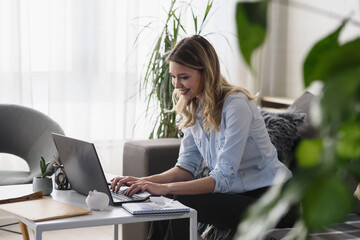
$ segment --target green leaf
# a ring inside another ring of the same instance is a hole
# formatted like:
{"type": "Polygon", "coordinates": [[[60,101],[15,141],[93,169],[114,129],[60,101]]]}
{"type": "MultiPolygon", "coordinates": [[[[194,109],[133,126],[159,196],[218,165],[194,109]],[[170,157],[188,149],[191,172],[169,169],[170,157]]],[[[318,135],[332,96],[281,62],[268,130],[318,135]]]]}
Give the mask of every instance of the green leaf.
{"type": "Polygon", "coordinates": [[[303,167],[304,168],[313,167],[319,164],[323,150],[322,141],[321,139],[303,139],[299,144],[296,150],[296,155],[299,166],[303,167]]]}
{"type": "Polygon", "coordinates": [[[312,81],[317,80],[322,80],[323,76],[321,68],[319,68],[319,65],[322,65],[324,60],[323,55],[327,53],[331,49],[336,49],[339,47],[338,38],[341,31],[345,24],[346,23],[342,23],[340,27],[338,27],[335,31],[316,43],[310,51],[307,56],[304,62],[303,69],[305,86],[309,86],[312,81]]]}
{"type": "Polygon", "coordinates": [[[360,161],[358,160],[352,160],[348,165],[348,169],[351,174],[353,174],[353,175],[357,180],[358,181],[360,182],[360,161]]]}
{"type": "Polygon", "coordinates": [[[303,212],[303,216],[306,226],[310,229],[318,229],[326,227],[333,223],[343,220],[346,216],[352,210],[354,202],[354,197],[346,184],[335,174],[331,174],[320,175],[315,179],[306,192],[302,202],[303,212]]]}
{"type": "Polygon", "coordinates": [[[198,33],[198,29],[197,24],[198,24],[197,20],[197,16],[195,16],[195,15],[192,9],[191,9],[193,21],[194,23],[195,33],[197,34],[198,33]]]}
{"type": "Polygon", "coordinates": [[[241,240],[257,240],[265,231],[275,227],[281,218],[289,209],[292,205],[296,204],[303,195],[306,189],[310,184],[318,169],[316,168],[311,168],[307,169],[302,169],[296,173],[292,179],[283,185],[276,184],[270,187],[270,189],[255,203],[248,209],[244,219],[241,221],[234,239],[241,240]]]}
{"type": "Polygon", "coordinates": [[[253,52],[264,43],[266,35],[267,27],[267,14],[268,0],[258,2],[241,2],[237,3],[236,12],[236,19],[238,39],[241,52],[247,64],[251,69],[251,57],[253,52]]]}
{"type": "Polygon", "coordinates": [[[202,20],[200,28],[198,32],[196,30],[195,33],[200,34],[202,31],[205,25],[206,21],[206,20],[211,9],[213,4],[213,0],[208,0],[206,7],[206,8],[203,19],[202,20]]]}
{"type": "Polygon", "coordinates": [[[346,122],[353,118],[355,114],[359,115],[360,93],[360,62],[359,65],[346,68],[327,77],[323,89],[320,101],[321,113],[321,130],[324,134],[328,134],[332,137],[335,137],[339,127],[345,122],[346,122]]]}
{"type": "Polygon", "coordinates": [[[343,123],[338,132],[339,141],[337,142],[336,151],[339,157],[340,157],[344,159],[356,159],[360,160],[360,124],[358,121],[354,120],[355,121],[351,121],[343,123]]]}
{"type": "Polygon", "coordinates": [[[42,178],[46,177],[46,175],[50,173],[49,171],[48,173],[47,168],[50,163],[50,162],[45,163],[45,158],[44,160],[43,156],[41,156],[40,164],[41,176],[42,178]]]}
{"type": "Polygon", "coordinates": [[[337,73],[346,69],[356,67],[360,65],[360,39],[358,38],[354,40],[343,45],[339,45],[338,39],[341,31],[345,25],[346,21],[344,21],[339,28],[338,28],[332,33],[320,41],[311,49],[304,62],[303,68],[304,80],[305,86],[309,86],[313,81],[318,80],[326,81],[327,78],[337,73]]]}

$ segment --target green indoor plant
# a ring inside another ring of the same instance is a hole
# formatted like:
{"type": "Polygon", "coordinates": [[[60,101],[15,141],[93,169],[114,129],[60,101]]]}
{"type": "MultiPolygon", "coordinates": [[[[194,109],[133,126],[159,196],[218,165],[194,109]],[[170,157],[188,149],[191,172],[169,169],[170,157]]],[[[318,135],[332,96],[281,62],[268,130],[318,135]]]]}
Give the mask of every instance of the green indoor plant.
{"type": "Polygon", "coordinates": [[[41,176],[37,176],[33,178],[33,191],[35,192],[42,191],[43,193],[43,195],[49,195],[52,193],[53,187],[52,178],[48,176],[50,173],[47,169],[50,163],[51,162],[47,162],[46,164],[44,157],[42,156],[41,155],[40,164],[41,176]]]}
{"type": "MultiPolygon", "coordinates": [[[[293,229],[288,236],[290,238],[305,239],[308,233],[314,230],[321,229],[332,224],[343,220],[353,210],[355,198],[353,196],[354,189],[350,189],[346,180],[349,176],[359,181],[360,177],[360,63],[360,37],[343,44],[339,44],[339,36],[348,20],[345,21],[333,32],[316,43],[309,52],[304,61],[303,67],[304,85],[308,86],[315,81],[321,81],[323,85],[322,91],[315,106],[319,114],[316,124],[320,135],[314,139],[303,139],[297,147],[296,154],[299,168],[292,179],[286,185],[274,187],[249,210],[247,217],[240,224],[235,239],[256,239],[265,231],[275,226],[277,222],[291,204],[301,203],[301,216],[293,229]]],[[[269,0],[254,2],[242,2],[237,4],[236,14],[240,49],[247,63],[251,67],[251,56],[254,50],[263,44],[266,36],[267,30],[266,14],[269,0]]]]}
{"type": "Polygon", "coordinates": [[[201,34],[213,4],[213,0],[208,0],[202,20],[198,22],[198,18],[194,13],[191,4],[181,2],[179,7],[176,0],[172,0],[162,29],[153,46],[147,66],[145,75],[140,87],[142,89],[147,93],[146,98],[147,103],[146,116],[155,118],[151,133],[149,138],[159,138],[180,137],[181,133],[176,125],[176,113],[173,111],[168,111],[173,108],[172,95],[174,88],[171,82],[172,80],[169,71],[169,65],[166,61],[167,54],[176,43],[181,35],[185,34],[189,34],[182,23],[182,10],[185,9],[185,12],[191,10],[194,27],[194,34],[201,34]],[[156,106],[156,110],[150,107],[155,100],[156,106]],[[152,112],[151,116],[148,115],[152,112]]]}

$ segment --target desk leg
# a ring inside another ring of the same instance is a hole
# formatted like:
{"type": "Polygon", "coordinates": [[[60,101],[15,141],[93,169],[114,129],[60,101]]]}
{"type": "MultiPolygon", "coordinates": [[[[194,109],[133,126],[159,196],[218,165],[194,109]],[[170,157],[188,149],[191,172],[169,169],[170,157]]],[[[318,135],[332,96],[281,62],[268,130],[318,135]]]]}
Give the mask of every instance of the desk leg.
{"type": "Polygon", "coordinates": [[[114,240],[118,240],[118,233],[119,235],[118,228],[118,224],[114,224],[114,240]]]}
{"type": "Polygon", "coordinates": [[[27,226],[21,221],[19,221],[20,227],[22,234],[23,240],[29,240],[29,236],[27,226]]]}
{"type": "Polygon", "coordinates": [[[197,213],[196,213],[191,217],[190,218],[190,240],[197,240],[197,213]]]}
{"type": "Polygon", "coordinates": [[[35,230],[34,232],[35,238],[35,240],[42,240],[42,231],[35,230]]]}

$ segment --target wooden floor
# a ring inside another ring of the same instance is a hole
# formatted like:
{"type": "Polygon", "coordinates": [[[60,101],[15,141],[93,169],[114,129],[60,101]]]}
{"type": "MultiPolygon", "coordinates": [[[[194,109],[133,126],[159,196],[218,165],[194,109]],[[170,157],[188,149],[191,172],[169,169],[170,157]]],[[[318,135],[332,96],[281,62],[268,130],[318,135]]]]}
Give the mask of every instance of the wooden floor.
{"type": "MultiPolygon", "coordinates": [[[[63,230],[44,232],[42,240],[74,240],[72,239],[81,240],[110,240],[114,239],[113,236],[113,226],[103,226],[99,227],[84,228],[76,229],[63,230]]],[[[0,230],[0,240],[22,240],[22,236],[18,234],[8,232],[0,230]]],[[[12,226],[6,227],[6,229],[20,232],[19,224],[17,224],[12,226]]],[[[30,229],[29,234],[31,240],[34,240],[34,236],[30,229]]],[[[121,228],[119,225],[119,240],[121,239],[121,228]]]]}

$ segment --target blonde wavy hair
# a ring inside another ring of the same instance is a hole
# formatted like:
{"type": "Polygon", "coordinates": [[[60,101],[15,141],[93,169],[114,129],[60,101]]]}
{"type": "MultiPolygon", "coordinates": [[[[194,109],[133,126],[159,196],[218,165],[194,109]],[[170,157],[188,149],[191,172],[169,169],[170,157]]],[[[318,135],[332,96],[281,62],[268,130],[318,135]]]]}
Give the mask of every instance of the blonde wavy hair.
{"type": "Polygon", "coordinates": [[[229,84],[225,78],[221,75],[219,59],[215,50],[211,44],[203,37],[199,35],[193,35],[178,42],[168,55],[167,60],[169,62],[174,62],[196,70],[200,71],[201,76],[204,80],[204,88],[201,97],[188,100],[180,97],[181,95],[179,91],[175,89],[172,96],[175,111],[181,115],[181,119],[179,123],[179,128],[182,129],[193,126],[196,122],[196,112],[199,106],[201,107],[200,115],[204,116],[203,124],[204,130],[208,132],[212,131],[214,129],[219,132],[220,128],[222,108],[226,98],[228,96],[235,93],[242,92],[247,96],[249,100],[254,100],[254,98],[246,89],[229,84]]]}

